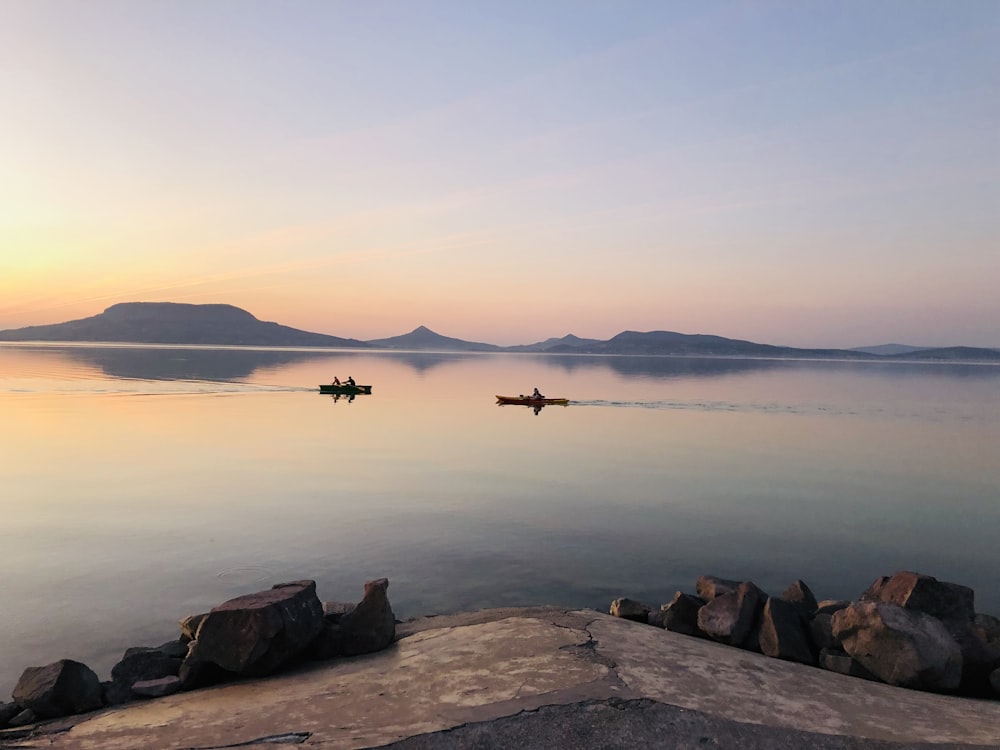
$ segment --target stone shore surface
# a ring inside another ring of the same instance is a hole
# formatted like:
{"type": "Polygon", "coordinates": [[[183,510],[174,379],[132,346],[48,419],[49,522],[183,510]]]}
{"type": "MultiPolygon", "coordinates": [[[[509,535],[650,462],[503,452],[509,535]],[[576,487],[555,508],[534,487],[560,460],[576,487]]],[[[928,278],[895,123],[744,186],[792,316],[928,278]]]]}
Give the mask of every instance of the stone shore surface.
{"type": "Polygon", "coordinates": [[[973,748],[1000,748],[1000,702],[931,694],[861,680],[586,610],[533,607],[422,618],[398,625],[396,643],[379,653],[306,665],[276,676],[240,681],[0,732],[2,750],[216,750],[247,747],[356,748],[611,748],[647,745],[660,748],[973,748]]]}

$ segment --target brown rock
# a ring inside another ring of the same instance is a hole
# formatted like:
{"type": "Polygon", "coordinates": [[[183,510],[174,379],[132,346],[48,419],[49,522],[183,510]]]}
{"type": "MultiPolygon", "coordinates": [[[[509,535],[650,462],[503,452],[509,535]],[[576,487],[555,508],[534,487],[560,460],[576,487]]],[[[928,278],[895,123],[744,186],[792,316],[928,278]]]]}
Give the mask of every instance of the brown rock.
{"type": "Polygon", "coordinates": [[[388,578],[365,582],[363,599],[355,607],[335,608],[325,616],[321,631],[310,646],[309,657],[317,659],[324,659],[339,656],[352,656],[379,651],[391,644],[395,637],[395,618],[387,596],[388,578]]]}
{"type": "Polygon", "coordinates": [[[34,712],[38,718],[52,718],[81,713],[99,708],[103,705],[101,686],[97,676],[87,665],[71,660],[65,659],[42,667],[30,667],[25,669],[13,692],[14,702],[34,712]]]}
{"type": "Polygon", "coordinates": [[[803,580],[797,579],[781,594],[781,600],[795,605],[807,614],[811,615],[817,611],[818,607],[817,601],[813,593],[803,580]]]}
{"type": "Polygon", "coordinates": [[[766,602],[762,613],[759,640],[760,650],[767,656],[800,663],[814,665],[816,660],[810,645],[801,605],[780,599],[769,597],[766,602]]]}
{"type": "Polygon", "coordinates": [[[710,602],[719,596],[726,593],[735,592],[741,582],[708,575],[703,575],[698,577],[696,584],[696,592],[699,597],[706,602],[710,602]]]}
{"type": "Polygon", "coordinates": [[[298,581],[276,585],[269,590],[234,598],[212,609],[197,628],[197,637],[184,663],[193,661],[215,665],[226,671],[242,676],[270,674],[289,662],[306,649],[323,627],[323,609],[316,593],[314,581],[298,581]]]}
{"type": "Polygon", "coordinates": [[[635,600],[623,597],[613,601],[610,608],[610,614],[613,616],[646,624],[648,619],[651,608],[644,604],[635,600]]]}
{"type": "Polygon", "coordinates": [[[907,571],[894,573],[875,595],[872,600],[895,604],[910,610],[922,612],[942,620],[958,620],[964,622],[972,622],[975,616],[974,593],[972,589],[963,585],[939,581],[935,577],[907,571]]]}
{"type": "Polygon", "coordinates": [[[687,635],[704,637],[706,635],[698,628],[698,612],[705,603],[704,599],[677,591],[670,602],[661,607],[663,618],[664,628],[671,631],[687,635]]]}
{"type": "Polygon", "coordinates": [[[159,679],[145,680],[135,682],[132,686],[133,692],[137,695],[150,698],[161,697],[175,693],[181,690],[181,681],[179,677],[175,676],[168,676],[159,679]]]}

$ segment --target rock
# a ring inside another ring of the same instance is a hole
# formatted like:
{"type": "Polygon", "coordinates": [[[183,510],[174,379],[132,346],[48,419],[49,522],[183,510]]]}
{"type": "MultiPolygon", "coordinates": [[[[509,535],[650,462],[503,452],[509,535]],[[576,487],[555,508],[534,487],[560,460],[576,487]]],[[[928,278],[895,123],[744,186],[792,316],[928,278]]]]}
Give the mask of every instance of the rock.
{"type": "Polygon", "coordinates": [[[759,643],[761,652],[770,657],[812,665],[817,664],[812,650],[803,617],[803,608],[800,603],[769,597],[766,601],[760,620],[759,643]]]}
{"type": "Polygon", "coordinates": [[[179,677],[175,676],[168,676],[162,678],[135,682],[132,686],[132,691],[137,695],[145,697],[161,697],[175,693],[181,690],[181,681],[179,677]]]}
{"type": "Polygon", "coordinates": [[[889,580],[890,576],[879,576],[861,595],[859,600],[863,602],[870,601],[880,601],[879,598],[881,591],[889,580]]]}
{"type": "Polygon", "coordinates": [[[812,643],[816,650],[841,650],[840,641],[833,635],[832,614],[822,612],[815,615],[809,624],[809,632],[812,643]]]}
{"type": "MultiPolygon", "coordinates": [[[[159,649],[139,647],[128,649],[121,660],[111,670],[112,679],[110,684],[105,686],[105,700],[110,705],[117,705],[133,699],[133,686],[136,682],[153,680],[178,675],[183,659],[179,657],[172,656],[159,649]]],[[[167,646],[173,654],[178,651],[171,641],[167,646]]],[[[188,651],[185,645],[184,652],[188,651]]]]}
{"type": "Polygon", "coordinates": [[[1000,647],[1000,618],[984,614],[976,614],[973,623],[976,634],[981,640],[988,644],[1000,647]]]}
{"type": "Polygon", "coordinates": [[[797,579],[781,594],[781,600],[787,602],[796,606],[810,616],[817,611],[818,607],[817,601],[813,593],[805,583],[801,580],[797,579]]]}
{"type": "Polygon", "coordinates": [[[660,610],[651,610],[648,616],[647,624],[661,629],[665,627],[665,619],[662,607],[667,605],[662,605],[660,610]]]}
{"type": "Polygon", "coordinates": [[[899,605],[879,602],[858,602],[833,614],[833,635],[841,641],[845,651],[882,681],[902,687],[942,692],[954,692],[960,685],[962,673],[962,657],[959,645],[939,620],[923,612],[905,609],[899,605]]]}
{"type": "Polygon", "coordinates": [[[380,651],[392,643],[395,637],[395,619],[387,596],[388,578],[365,582],[363,599],[354,607],[342,613],[335,611],[325,617],[321,631],[310,646],[309,656],[316,659],[324,659],[336,656],[351,656],[380,651]]]}
{"type": "Polygon", "coordinates": [[[709,601],[698,610],[698,628],[714,639],[732,646],[742,646],[756,623],[760,611],[763,606],[765,595],[751,582],[742,582],[735,590],[721,595],[709,601]]]}
{"type": "Polygon", "coordinates": [[[8,725],[9,721],[23,710],[21,706],[13,702],[8,703],[0,703],[0,729],[8,725]]]}
{"type": "Polygon", "coordinates": [[[704,637],[706,635],[698,628],[698,611],[705,603],[704,599],[677,591],[670,602],[660,607],[663,618],[663,627],[668,630],[687,635],[704,637]]]}
{"type": "Polygon", "coordinates": [[[208,613],[198,613],[200,614],[190,615],[184,618],[180,622],[181,640],[192,641],[197,638],[197,631],[203,620],[207,617],[208,613]]]}
{"type": "Polygon", "coordinates": [[[35,723],[40,718],[34,711],[28,708],[22,710],[8,721],[8,727],[13,728],[24,726],[35,723]]]}
{"type": "Polygon", "coordinates": [[[710,602],[723,594],[736,591],[741,582],[707,575],[698,576],[696,583],[696,592],[699,597],[706,602],[710,602]]]}
{"type": "Polygon", "coordinates": [[[990,683],[993,690],[996,696],[1000,698],[1000,669],[996,669],[991,673],[990,678],[990,683]]]}
{"type": "Polygon", "coordinates": [[[651,608],[646,605],[634,600],[622,597],[613,601],[610,608],[610,613],[612,616],[643,623],[648,623],[648,619],[651,608]]]}
{"type": "Polygon", "coordinates": [[[847,600],[824,600],[818,603],[816,614],[832,614],[835,612],[848,606],[851,602],[847,600]]]}
{"type": "MultiPolygon", "coordinates": [[[[308,580],[279,584],[268,590],[235,598],[212,609],[198,627],[185,663],[212,664],[238,676],[257,676],[269,674],[290,662],[307,648],[323,627],[323,608],[316,595],[315,582],[308,580]]],[[[189,664],[188,678],[200,670],[189,664]]]]}
{"type": "Polygon", "coordinates": [[[13,692],[14,702],[32,711],[39,718],[52,718],[81,713],[99,708],[103,705],[100,682],[96,674],[86,665],[76,661],[65,659],[42,667],[30,667],[24,670],[13,692]]]}
{"type": "Polygon", "coordinates": [[[879,681],[878,678],[853,658],[844,652],[832,649],[822,649],[819,654],[818,663],[821,668],[849,676],[875,681],[879,681]]]}
{"type": "Polygon", "coordinates": [[[957,620],[971,623],[975,617],[974,592],[971,588],[957,584],[939,581],[934,577],[907,571],[894,573],[874,595],[873,601],[896,604],[906,609],[922,612],[942,620],[957,620]]]}
{"type": "Polygon", "coordinates": [[[961,690],[963,694],[978,697],[990,697],[993,691],[990,683],[991,673],[1000,666],[1000,647],[989,644],[979,638],[972,623],[955,620],[948,620],[943,623],[946,629],[959,645],[963,659],[961,690]]]}

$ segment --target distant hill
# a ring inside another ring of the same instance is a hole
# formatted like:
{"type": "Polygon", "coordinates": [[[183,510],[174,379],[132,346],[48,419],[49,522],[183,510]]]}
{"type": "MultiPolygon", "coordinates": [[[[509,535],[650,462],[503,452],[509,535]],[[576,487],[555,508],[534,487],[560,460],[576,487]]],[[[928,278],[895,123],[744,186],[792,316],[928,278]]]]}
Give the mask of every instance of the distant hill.
{"type": "Polygon", "coordinates": [[[367,341],[368,345],[376,348],[391,349],[454,351],[501,351],[502,347],[490,344],[464,341],[460,339],[443,336],[424,326],[420,326],[410,332],[399,336],[367,341]]]}
{"type": "Polygon", "coordinates": [[[603,343],[599,340],[595,339],[586,339],[578,337],[572,334],[557,338],[550,338],[544,341],[526,345],[520,345],[504,347],[505,351],[518,352],[543,352],[552,351],[559,347],[561,351],[578,350],[603,343]]]}
{"type": "Polygon", "coordinates": [[[581,338],[571,334],[530,344],[505,347],[444,336],[422,326],[400,336],[364,341],[310,332],[259,320],[245,310],[227,304],[137,303],[114,304],[99,315],[64,323],[0,331],[0,341],[105,342],[193,345],[230,345],[288,347],[374,348],[405,351],[475,352],[527,352],[567,354],[787,358],[859,359],[877,361],[951,361],[1000,362],[1000,349],[972,347],[923,348],[899,344],[889,344],[851,349],[811,349],[769,345],[712,335],[679,333],[670,331],[624,331],[605,341],[581,338]]]}
{"type": "Polygon", "coordinates": [[[892,343],[873,346],[851,348],[851,351],[866,353],[882,356],[890,355],[906,354],[917,351],[929,349],[931,347],[924,347],[892,343]]]}
{"type": "Polygon", "coordinates": [[[922,349],[889,356],[886,359],[913,361],[983,361],[1000,362],[1000,350],[986,348],[957,346],[953,347],[922,349]]]}
{"type": "Polygon", "coordinates": [[[245,310],[229,305],[137,302],[116,304],[95,316],[63,323],[0,331],[0,341],[116,342],[166,344],[211,345],[357,347],[368,347],[363,341],[308,332],[270,322],[262,322],[245,310]]]}

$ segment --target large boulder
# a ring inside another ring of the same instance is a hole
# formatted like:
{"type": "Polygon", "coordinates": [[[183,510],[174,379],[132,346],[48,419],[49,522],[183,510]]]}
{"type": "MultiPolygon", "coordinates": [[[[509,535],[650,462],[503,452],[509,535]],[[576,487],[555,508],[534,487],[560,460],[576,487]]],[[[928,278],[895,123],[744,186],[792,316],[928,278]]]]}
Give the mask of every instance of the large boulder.
{"type": "Polygon", "coordinates": [[[704,575],[697,577],[695,589],[698,597],[707,602],[711,601],[725,593],[735,592],[739,586],[741,582],[709,575],[704,575]]]}
{"type": "Polygon", "coordinates": [[[757,623],[759,614],[763,606],[766,595],[752,582],[743,582],[734,590],[717,596],[699,609],[697,620],[699,629],[715,640],[734,646],[743,646],[757,623]]]}
{"type": "Polygon", "coordinates": [[[786,589],[781,596],[781,600],[793,604],[808,615],[814,614],[818,608],[818,604],[814,594],[804,581],[797,579],[790,585],[786,589]]]}
{"type": "Polygon", "coordinates": [[[760,623],[759,644],[761,652],[767,656],[800,663],[814,665],[816,661],[807,632],[802,605],[769,596],[764,606],[760,623]]]}
{"type": "Polygon", "coordinates": [[[839,651],[841,648],[839,640],[833,634],[832,613],[821,612],[816,614],[809,623],[809,631],[810,639],[814,647],[818,651],[825,650],[839,651]]]}
{"type": "Polygon", "coordinates": [[[365,583],[363,599],[355,606],[334,603],[326,608],[326,613],[321,630],[310,646],[309,654],[312,658],[323,659],[339,656],[351,656],[381,651],[395,640],[395,618],[387,596],[388,579],[381,578],[365,583]]]}
{"type": "Polygon", "coordinates": [[[958,584],[940,581],[931,576],[908,571],[894,573],[876,592],[871,593],[872,601],[896,604],[906,609],[922,612],[942,620],[954,620],[971,624],[975,616],[974,592],[971,588],[958,584]]]}
{"type": "Polygon", "coordinates": [[[990,645],[1000,647],[1000,618],[985,614],[980,613],[975,616],[973,624],[976,634],[981,640],[990,645]]]}
{"type": "Polygon", "coordinates": [[[212,609],[200,623],[186,659],[182,677],[185,687],[189,686],[191,672],[201,672],[202,665],[212,665],[239,676],[258,676],[272,673],[291,661],[304,651],[323,628],[323,607],[316,594],[315,581],[305,580],[275,585],[272,589],[234,598],[212,609]]]}
{"type": "Polygon", "coordinates": [[[698,628],[698,612],[705,602],[702,598],[678,591],[670,602],[661,606],[661,611],[664,629],[687,635],[704,637],[706,635],[698,628]]]}
{"type": "Polygon", "coordinates": [[[13,691],[14,702],[26,709],[30,709],[38,718],[52,718],[81,713],[99,708],[103,705],[101,685],[97,675],[86,665],[76,661],[64,659],[45,666],[26,668],[13,691]]]}
{"type": "Polygon", "coordinates": [[[877,677],[846,653],[838,650],[824,648],[820,652],[818,658],[818,664],[821,668],[849,676],[856,677],[872,681],[879,681],[877,677]]]}
{"type": "Polygon", "coordinates": [[[842,644],[844,651],[884,682],[902,687],[950,693],[958,689],[962,675],[962,657],[959,645],[939,620],[923,612],[905,609],[899,605],[877,602],[857,602],[833,614],[833,634],[842,644]]]}

